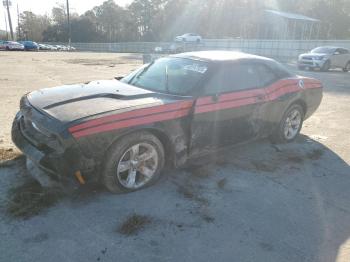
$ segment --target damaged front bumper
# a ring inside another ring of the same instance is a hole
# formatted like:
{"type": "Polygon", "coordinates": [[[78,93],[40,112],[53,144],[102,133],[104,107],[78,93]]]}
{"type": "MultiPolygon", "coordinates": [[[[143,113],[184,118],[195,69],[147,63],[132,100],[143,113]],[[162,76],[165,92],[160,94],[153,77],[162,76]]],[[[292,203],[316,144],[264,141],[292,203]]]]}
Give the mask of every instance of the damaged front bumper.
{"type": "Polygon", "coordinates": [[[42,126],[54,126],[58,123],[47,123],[54,120],[50,119],[34,109],[35,108],[21,108],[21,110],[16,116],[13,122],[12,129],[12,139],[14,143],[26,156],[28,160],[27,165],[30,174],[44,186],[47,186],[51,184],[72,181],[75,173],[85,168],[82,164],[86,165],[87,161],[82,161],[82,155],[77,145],[71,137],[59,138],[57,134],[47,130],[42,126]],[[44,178],[45,174],[48,179],[44,178]]]}

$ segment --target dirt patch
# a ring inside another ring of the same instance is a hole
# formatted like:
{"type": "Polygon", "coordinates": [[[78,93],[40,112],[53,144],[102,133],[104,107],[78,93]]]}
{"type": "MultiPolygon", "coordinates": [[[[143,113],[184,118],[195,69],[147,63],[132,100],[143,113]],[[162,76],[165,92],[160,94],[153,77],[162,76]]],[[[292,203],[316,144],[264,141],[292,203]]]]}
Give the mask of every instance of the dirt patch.
{"type": "Polygon", "coordinates": [[[0,163],[2,163],[4,161],[13,160],[21,156],[22,155],[21,152],[18,151],[12,148],[0,148],[0,163]]]}
{"type": "Polygon", "coordinates": [[[205,205],[205,206],[209,205],[209,201],[207,199],[200,196],[197,189],[191,184],[181,185],[178,184],[177,192],[187,199],[192,200],[199,203],[201,205],[205,205]]]}
{"type": "Polygon", "coordinates": [[[305,161],[304,160],[301,156],[294,155],[290,155],[288,156],[287,157],[287,161],[289,162],[298,163],[296,164],[301,164],[305,161]]]}
{"type": "Polygon", "coordinates": [[[217,181],[217,184],[218,188],[223,189],[224,189],[224,188],[227,183],[227,179],[226,178],[222,178],[224,179],[219,179],[221,180],[217,181]]]}
{"type": "Polygon", "coordinates": [[[199,178],[206,178],[210,177],[213,173],[213,167],[210,165],[206,165],[204,166],[192,166],[187,168],[187,172],[188,171],[191,173],[192,177],[199,178]]]}
{"type": "Polygon", "coordinates": [[[269,172],[273,172],[277,170],[277,166],[273,165],[273,164],[260,161],[252,161],[253,166],[254,166],[257,171],[269,172]]]}
{"type": "Polygon", "coordinates": [[[314,150],[310,152],[306,155],[308,159],[309,158],[311,160],[317,160],[321,158],[321,157],[324,153],[325,152],[321,149],[314,149],[314,150]]]}
{"type": "Polygon", "coordinates": [[[128,236],[137,234],[137,233],[143,229],[144,229],[144,227],[152,222],[152,220],[149,216],[134,214],[130,216],[120,225],[120,226],[117,231],[122,234],[128,236]]]}
{"type": "Polygon", "coordinates": [[[8,191],[8,195],[6,203],[6,212],[10,217],[27,219],[31,217],[39,214],[50,207],[56,204],[63,196],[63,194],[60,190],[51,188],[50,189],[44,188],[36,181],[29,178],[26,182],[16,187],[12,188],[8,191]]]}
{"type": "Polygon", "coordinates": [[[215,220],[215,218],[204,212],[202,214],[201,212],[201,217],[205,222],[209,223],[213,223],[215,220]]]}
{"type": "Polygon", "coordinates": [[[25,158],[23,154],[20,152],[11,148],[0,148],[0,168],[3,168],[10,167],[16,164],[19,164],[21,167],[25,165],[25,161],[24,163],[25,158]]]}

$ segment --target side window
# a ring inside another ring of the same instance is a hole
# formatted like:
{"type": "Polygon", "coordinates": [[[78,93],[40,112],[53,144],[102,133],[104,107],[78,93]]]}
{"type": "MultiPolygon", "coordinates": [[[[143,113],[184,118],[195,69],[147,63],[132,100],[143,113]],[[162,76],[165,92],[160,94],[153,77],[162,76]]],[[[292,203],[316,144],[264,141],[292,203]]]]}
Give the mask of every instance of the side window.
{"type": "Polygon", "coordinates": [[[204,89],[204,95],[217,94],[231,92],[239,90],[250,89],[259,87],[259,77],[257,72],[255,66],[247,63],[243,64],[231,64],[233,65],[222,66],[209,80],[207,84],[204,89]]]}
{"type": "Polygon", "coordinates": [[[280,78],[275,74],[275,72],[267,66],[262,64],[257,64],[256,66],[259,76],[259,85],[260,87],[264,87],[269,85],[276,81],[276,80],[280,78]]]}

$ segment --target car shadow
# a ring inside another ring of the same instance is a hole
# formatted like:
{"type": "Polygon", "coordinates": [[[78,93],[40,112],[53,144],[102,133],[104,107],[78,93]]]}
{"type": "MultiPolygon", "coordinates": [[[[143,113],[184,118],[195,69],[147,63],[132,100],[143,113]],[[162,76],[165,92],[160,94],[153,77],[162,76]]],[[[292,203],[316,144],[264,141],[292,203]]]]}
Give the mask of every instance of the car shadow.
{"type": "MultiPolygon", "coordinates": [[[[305,135],[301,135],[294,143],[276,145],[264,140],[221,151],[215,154],[198,159],[185,168],[176,170],[165,170],[162,179],[154,186],[129,194],[113,195],[108,193],[98,185],[89,185],[81,187],[75,196],[71,195],[62,202],[50,208],[44,216],[40,215],[15,228],[9,227],[12,243],[30,227],[41,233],[41,222],[46,224],[45,229],[50,241],[40,243],[40,250],[59,243],[60,239],[68,239],[74,255],[82,259],[96,255],[95,250],[82,248],[92,242],[102,250],[108,249],[108,255],[125,260],[137,251],[131,247],[140,247],[138,256],[143,256],[143,261],[154,261],[155,257],[164,258],[169,261],[187,261],[190,256],[192,261],[232,261],[233,256],[237,261],[334,261],[347,261],[337,258],[346,251],[346,243],[350,237],[350,169],[348,164],[331,149],[305,135]],[[151,217],[151,222],[135,237],[130,238],[118,233],[113,233],[131,214],[151,217]]],[[[0,169],[0,181],[4,188],[10,176],[15,174],[18,167],[13,164],[0,169]]],[[[24,178],[18,174],[18,179],[24,178]]]]}
{"type": "MultiPolygon", "coordinates": [[[[242,220],[241,226],[250,232],[254,241],[260,242],[247,249],[244,258],[250,252],[256,252],[255,247],[263,252],[259,259],[263,261],[336,261],[350,246],[350,230],[348,223],[350,216],[350,168],[348,164],[329,148],[305,135],[301,135],[294,143],[279,145],[272,144],[266,140],[229,149],[197,160],[185,171],[191,177],[181,181],[187,181],[201,198],[208,199],[209,203],[207,209],[211,209],[211,213],[222,217],[227,216],[229,221],[242,220]],[[214,200],[212,195],[222,192],[223,196],[214,200]],[[233,209],[227,210],[227,205],[233,205],[233,209]],[[212,180],[216,180],[214,193],[212,180]]],[[[233,233],[245,239],[245,231],[238,230],[233,233]]],[[[350,254],[346,253],[348,257],[341,259],[350,259],[350,254]]],[[[174,180],[178,179],[174,173],[174,180]]]]}

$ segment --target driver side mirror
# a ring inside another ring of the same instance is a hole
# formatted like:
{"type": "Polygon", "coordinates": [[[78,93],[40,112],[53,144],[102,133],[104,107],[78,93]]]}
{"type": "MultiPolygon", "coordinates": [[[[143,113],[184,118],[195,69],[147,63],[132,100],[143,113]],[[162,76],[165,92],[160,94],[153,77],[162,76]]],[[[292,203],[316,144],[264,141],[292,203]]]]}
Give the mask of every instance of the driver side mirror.
{"type": "Polygon", "coordinates": [[[118,76],[114,77],[114,79],[118,80],[122,80],[120,79],[124,78],[124,76],[118,76]]]}

